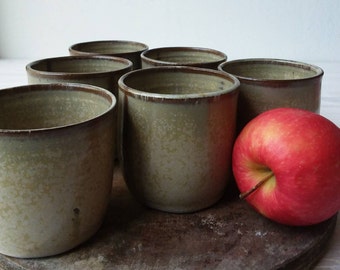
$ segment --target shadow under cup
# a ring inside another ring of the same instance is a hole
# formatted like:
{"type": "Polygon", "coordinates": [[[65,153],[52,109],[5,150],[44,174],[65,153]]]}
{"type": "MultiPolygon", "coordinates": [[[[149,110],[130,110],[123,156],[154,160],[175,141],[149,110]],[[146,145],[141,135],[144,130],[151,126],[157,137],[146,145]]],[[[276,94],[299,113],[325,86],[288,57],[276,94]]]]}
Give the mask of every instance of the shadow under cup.
{"type": "Polygon", "coordinates": [[[217,71],[206,69],[187,67],[161,67],[138,70],[131,72],[121,77],[119,81],[119,118],[122,122],[122,167],[125,180],[132,194],[147,206],[160,210],[179,213],[196,211],[210,206],[219,200],[224,193],[229,177],[231,169],[231,153],[235,134],[237,101],[239,81],[233,76],[217,71]]]}
{"type": "Polygon", "coordinates": [[[105,89],[87,85],[73,84],[38,84],[0,90],[0,146],[1,150],[0,161],[1,168],[0,183],[0,252],[10,256],[28,258],[56,255],[71,249],[90,238],[101,226],[110,198],[113,174],[114,130],[114,109],[117,99],[105,89]]]}
{"type": "Polygon", "coordinates": [[[308,110],[317,113],[320,111],[321,85],[323,74],[323,70],[317,66],[295,61],[276,59],[243,59],[231,61],[223,63],[219,66],[219,70],[232,74],[238,78],[241,84],[238,102],[238,111],[237,128],[238,132],[252,119],[261,113],[268,110],[280,107],[290,107],[308,110]]]}

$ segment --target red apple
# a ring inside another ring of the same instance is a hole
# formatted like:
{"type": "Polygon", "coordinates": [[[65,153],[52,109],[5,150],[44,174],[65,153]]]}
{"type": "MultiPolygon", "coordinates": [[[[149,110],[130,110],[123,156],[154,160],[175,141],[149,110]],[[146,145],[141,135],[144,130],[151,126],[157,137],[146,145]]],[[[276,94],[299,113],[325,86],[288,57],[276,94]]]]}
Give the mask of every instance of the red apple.
{"type": "Polygon", "coordinates": [[[260,213],[270,219],[286,225],[302,226],[315,224],[323,221],[336,214],[340,207],[340,129],[329,120],[317,114],[303,110],[291,108],[279,108],[267,111],[261,114],[248,123],[241,132],[235,142],[232,161],[234,177],[242,197],[260,213]]]}

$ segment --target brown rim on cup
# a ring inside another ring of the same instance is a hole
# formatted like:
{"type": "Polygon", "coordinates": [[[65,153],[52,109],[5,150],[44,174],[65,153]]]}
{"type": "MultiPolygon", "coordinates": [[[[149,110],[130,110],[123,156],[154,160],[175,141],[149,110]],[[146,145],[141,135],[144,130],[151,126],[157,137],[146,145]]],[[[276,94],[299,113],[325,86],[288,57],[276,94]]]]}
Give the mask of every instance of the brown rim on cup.
{"type": "Polygon", "coordinates": [[[190,66],[208,68],[217,69],[218,65],[226,61],[227,59],[227,55],[220,51],[212,49],[207,48],[193,47],[161,47],[144,51],[141,55],[142,63],[143,68],[149,67],[162,66],[190,66]]]}
{"type": "Polygon", "coordinates": [[[96,41],[91,41],[78,43],[74,44],[69,47],[69,51],[70,55],[84,55],[88,56],[99,55],[103,55],[120,57],[128,59],[133,62],[134,66],[134,70],[140,68],[141,63],[140,56],[141,53],[149,48],[146,44],[140,42],[124,40],[100,40],[96,41]]]}
{"type": "Polygon", "coordinates": [[[320,67],[313,65],[301,62],[291,60],[264,58],[251,58],[247,59],[242,59],[234,60],[222,63],[219,65],[218,69],[234,75],[240,80],[244,81],[244,82],[248,81],[256,84],[275,85],[279,85],[289,81],[297,81],[313,79],[323,76],[324,72],[320,67]],[[275,74],[266,72],[267,70],[275,68],[280,72],[276,72],[275,74]],[[296,72],[291,70],[288,74],[282,73],[289,68],[294,68],[296,72]],[[262,68],[266,65],[266,71],[262,68]],[[264,71],[259,75],[258,73],[262,70],[264,71]]]}
{"type": "Polygon", "coordinates": [[[74,79],[81,78],[87,78],[91,73],[91,77],[98,77],[107,76],[108,73],[112,72],[121,71],[125,73],[131,70],[132,64],[130,60],[118,57],[95,55],[97,56],[67,56],[48,58],[37,60],[30,63],[26,65],[26,72],[32,76],[37,76],[47,78],[51,77],[56,78],[74,79]],[[107,65],[103,66],[99,65],[105,63],[106,61],[107,65]],[[87,62],[91,62],[88,65],[87,62]]]}

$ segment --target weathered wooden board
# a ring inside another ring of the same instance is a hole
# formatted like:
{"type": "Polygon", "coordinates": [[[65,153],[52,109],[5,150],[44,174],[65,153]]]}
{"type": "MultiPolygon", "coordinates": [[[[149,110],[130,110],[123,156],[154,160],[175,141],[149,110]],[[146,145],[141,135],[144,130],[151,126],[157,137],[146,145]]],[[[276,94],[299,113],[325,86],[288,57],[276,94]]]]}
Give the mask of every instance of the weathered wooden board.
{"type": "Polygon", "coordinates": [[[252,269],[309,269],[319,260],[326,250],[327,244],[333,233],[337,218],[336,216],[318,225],[307,227],[295,227],[283,226],[270,221],[259,215],[243,201],[239,200],[236,195],[235,188],[230,187],[230,192],[218,203],[209,209],[189,214],[171,214],[149,209],[136,202],[127,190],[119,170],[114,179],[112,200],[105,220],[102,227],[95,236],[87,242],[71,251],[58,256],[38,259],[18,259],[0,255],[0,268],[7,269],[142,269],[252,269]]]}

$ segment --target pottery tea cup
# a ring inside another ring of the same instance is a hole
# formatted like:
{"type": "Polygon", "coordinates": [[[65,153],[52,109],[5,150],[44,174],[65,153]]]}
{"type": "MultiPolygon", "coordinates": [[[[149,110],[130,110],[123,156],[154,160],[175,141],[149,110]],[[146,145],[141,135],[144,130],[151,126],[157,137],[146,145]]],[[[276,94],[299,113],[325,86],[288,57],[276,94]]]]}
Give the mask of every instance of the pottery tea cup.
{"type": "Polygon", "coordinates": [[[216,70],[178,66],[176,67],[162,67],[137,70],[123,75],[119,81],[119,111],[122,124],[122,144],[121,155],[123,175],[129,189],[138,200],[149,207],[165,211],[179,213],[196,211],[210,206],[217,202],[223,195],[228,182],[231,170],[231,155],[235,132],[237,99],[239,82],[235,77],[216,70]]]}
{"type": "Polygon", "coordinates": [[[204,68],[217,69],[219,64],[224,63],[227,59],[227,55],[222,52],[215,50],[207,48],[191,47],[162,47],[146,50],[141,54],[142,68],[145,68],[161,66],[186,66],[199,67],[204,68]]]}
{"type": "Polygon", "coordinates": [[[237,122],[239,131],[252,119],[259,114],[267,110],[279,107],[293,107],[308,110],[319,114],[320,109],[321,85],[323,74],[323,70],[316,66],[309,64],[295,61],[276,59],[257,58],[259,59],[243,59],[231,61],[220,64],[219,70],[232,74],[240,80],[240,91],[238,103],[238,117],[237,122]]]}
{"type": "Polygon", "coordinates": [[[63,82],[88,84],[104,88],[110,91],[117,97],[118,91],[118,79],[124,74],[132,70],[132,62],[124,58],[104,56],[61,56],[63,57],[58,57],[42,59],[32,62],[26,65],[26,71],[28,78],[28,84],[47,83],[58,83],[63,82]]]}
{"type": "Polygon", "coordinates": [[[69,51],[70,55],[82,55],[86,56],[101,55],[113,56],[125,58],[130,60],[133,64],[133,69],[141,69],[141,60],[140,56],[142,52],[148,49],[147,45],[143,43],[133,41],[121,40],[102,40],[100,41],[93,41],[85,42],[74,44],[69,47],[69,51]]]}
{"type": "Polygon", "coordinates": [[[0,252],[10,256],[28,258],[55,255],[69,250],[79,245],[94,235],[101,225],[109,203],[113,177],[114,125],[116,100],[112,93],[102,88],[87,85],[73,84],[39,84],[4,89],[0,91],[0,217],[0,252]]]}

